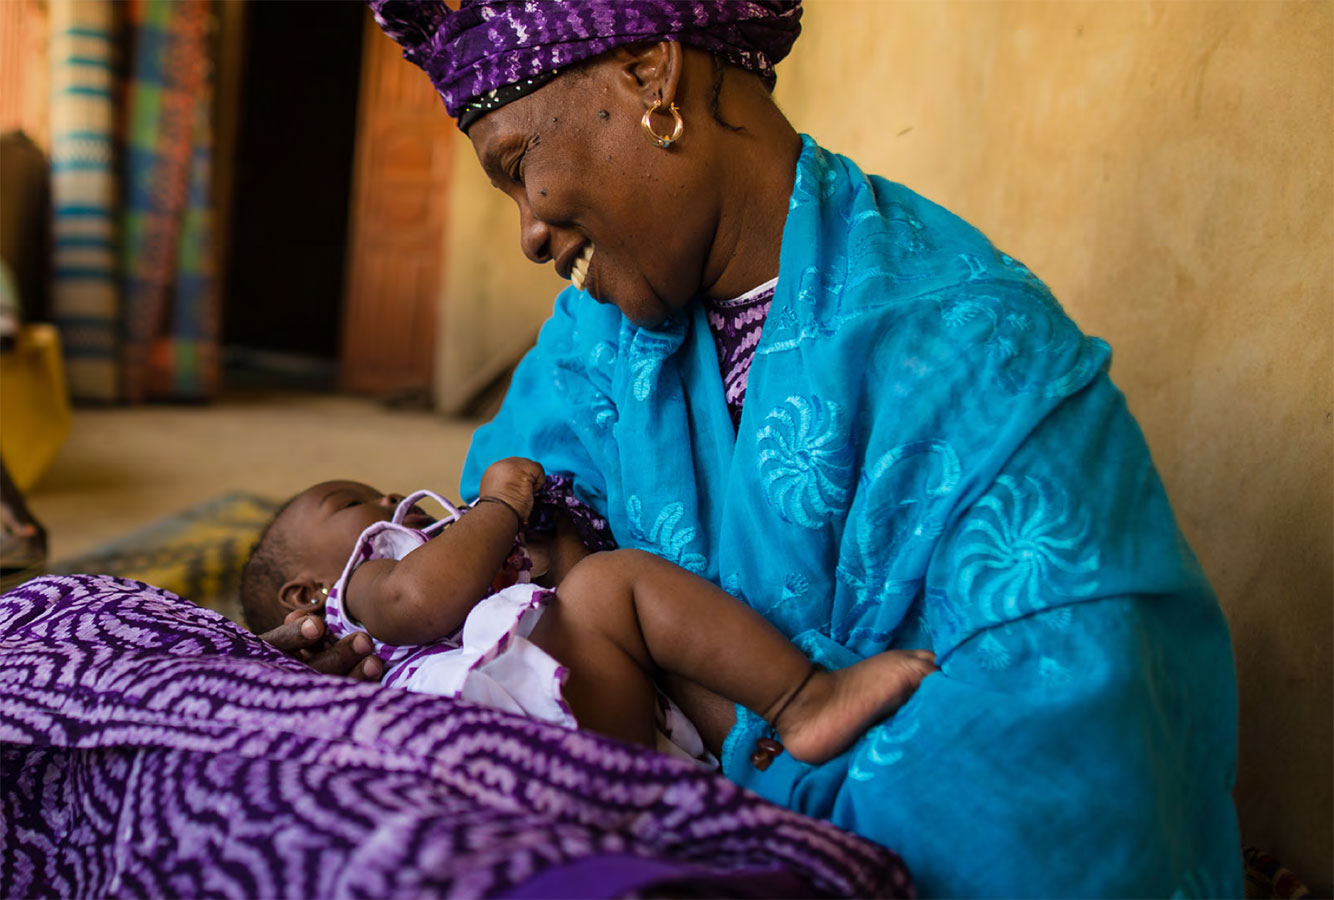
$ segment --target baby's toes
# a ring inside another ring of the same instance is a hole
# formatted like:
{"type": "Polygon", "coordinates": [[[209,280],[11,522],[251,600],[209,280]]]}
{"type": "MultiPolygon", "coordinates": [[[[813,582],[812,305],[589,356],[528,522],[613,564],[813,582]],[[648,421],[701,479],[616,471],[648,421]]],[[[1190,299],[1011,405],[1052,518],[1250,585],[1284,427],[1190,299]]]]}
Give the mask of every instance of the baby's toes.
{"type": "Polygon", "coordinates": [[[933,658],[925,658],[915,655],[905,656],[902,660],[902,668],[904,672],[905,688],[910,691],[916,690],[921,681],[929,675],[940,670],[935,664],[933,658]]]}

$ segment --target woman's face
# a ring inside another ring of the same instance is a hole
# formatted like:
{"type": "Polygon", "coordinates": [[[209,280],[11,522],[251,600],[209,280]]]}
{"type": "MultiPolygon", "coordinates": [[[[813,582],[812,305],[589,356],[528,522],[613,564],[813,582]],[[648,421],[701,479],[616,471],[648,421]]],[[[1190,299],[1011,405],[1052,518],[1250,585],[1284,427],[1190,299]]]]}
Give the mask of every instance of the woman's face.
{"type": "MultiPolygon", "coordinates": [[[[698,295],[718,224],[717,193],[710,171],[688,152],[690,121],[682,141],[666,151],[651,144],[641,128],[642,90],[612,58],[561,75],[542,88],[484,116],[471,127],[468,136],[489,179],[518,204],[522,249],[535,262],[553,261],[558,272],[601,302],[615,304],[635,325],[654,326],[698,295]]],[[[670,115],[656,115],[654,124],[659,133],[671,132],[670,115]]]]}

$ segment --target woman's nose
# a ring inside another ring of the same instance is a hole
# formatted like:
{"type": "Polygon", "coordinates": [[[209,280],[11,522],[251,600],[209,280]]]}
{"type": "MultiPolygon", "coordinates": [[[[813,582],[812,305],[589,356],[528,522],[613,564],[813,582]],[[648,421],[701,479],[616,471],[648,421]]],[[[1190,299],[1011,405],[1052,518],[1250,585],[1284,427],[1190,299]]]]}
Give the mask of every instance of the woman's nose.
{"type": "Polygon", "coordinates": [[[525,255],[535,263],[542,264],[551,259],[551,229],[549,225],[533,214],[532,210],[524,203],[521,207],[521,246],[525,255]]]}
{"type": "Polygon", "coordinates": [[[384,494],[381,500],[381,505],[388,507],[396,507],[404,499],[404,495],[396,493],[384,494]]]}

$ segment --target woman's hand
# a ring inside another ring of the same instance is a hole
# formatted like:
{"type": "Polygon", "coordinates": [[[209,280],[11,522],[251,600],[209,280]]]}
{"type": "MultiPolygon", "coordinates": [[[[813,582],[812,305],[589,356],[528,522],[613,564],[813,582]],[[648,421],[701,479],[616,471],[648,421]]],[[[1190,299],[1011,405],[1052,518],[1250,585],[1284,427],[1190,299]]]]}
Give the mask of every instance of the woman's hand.
{"type": "Polygon", "coordinates": [[[383,663],[373,652],[372,642],[366,634],[358,632],[347,636],[332,645],[326,644],[325,624],[322,618],[301,610],[294,610],[286,616],[283,624],[258,636],[284,653],[306,663],[319,672],[346,676],[363,681],[378,681],[383,674],[383,663]]]}
{"type": "Polygon", "coordinates": [[[535,461],[520,457],[511,457],[497,461],[488,467],[480,481],[480,497],[492,497],[503,501],[518,513],[522,522],[526,522],[531,513],[535,493],[545,481],[545,473],[543,467],[535,461]]]}

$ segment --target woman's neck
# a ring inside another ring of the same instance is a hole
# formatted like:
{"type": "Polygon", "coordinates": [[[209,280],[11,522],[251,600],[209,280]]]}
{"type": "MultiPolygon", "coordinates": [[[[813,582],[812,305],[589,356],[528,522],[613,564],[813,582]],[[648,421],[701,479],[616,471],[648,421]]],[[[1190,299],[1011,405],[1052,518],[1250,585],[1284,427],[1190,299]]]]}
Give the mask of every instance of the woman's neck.
{"type": "Polygon", "coordinates": [[[747,89],[744,85],[719,113],[726,122],[742,125],[736,132],[720,126],[714,131],[717,141],[715,157],[723,174],[719,181],[722,201],[713,246],[706,265],[702,287],[705,294],[713,299],[728,299],[741,295],[778,275],[782,236],[801,149],[800,137],[763,89],[747,89]]]}

